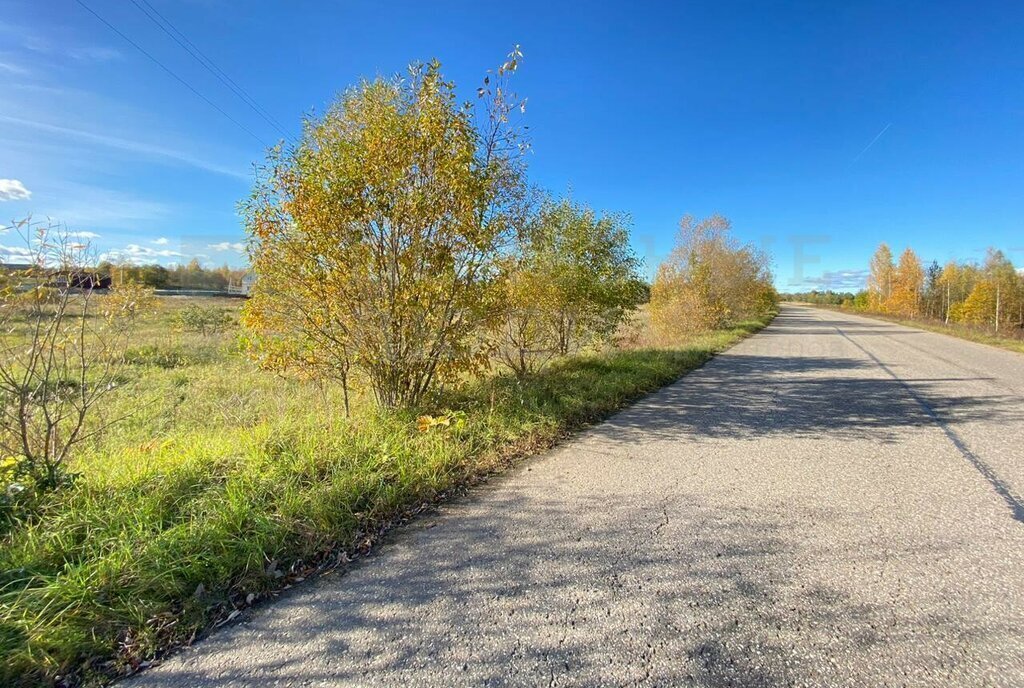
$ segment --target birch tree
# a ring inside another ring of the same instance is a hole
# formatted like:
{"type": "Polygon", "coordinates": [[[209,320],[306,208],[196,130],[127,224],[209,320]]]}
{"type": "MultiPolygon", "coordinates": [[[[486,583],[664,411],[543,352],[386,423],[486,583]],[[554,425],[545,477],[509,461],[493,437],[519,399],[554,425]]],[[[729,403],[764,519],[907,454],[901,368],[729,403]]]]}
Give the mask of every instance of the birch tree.
{"type": "Polygon", "coordinates": [[[888,306],[890,297],[892,293],[893,277],[895,270],[891,249],[886,243],[882,243],[878,247],[872,257],[870,264],[870,270],[867,284],[869,296],[870,308],[880,312],[885,312],[888,306]]]}

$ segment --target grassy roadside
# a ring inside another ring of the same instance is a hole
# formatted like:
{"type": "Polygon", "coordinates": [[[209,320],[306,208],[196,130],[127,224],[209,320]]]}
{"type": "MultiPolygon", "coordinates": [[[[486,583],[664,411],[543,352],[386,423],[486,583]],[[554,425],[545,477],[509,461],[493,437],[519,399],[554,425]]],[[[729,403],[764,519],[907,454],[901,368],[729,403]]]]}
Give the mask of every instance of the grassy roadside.
{"type": "MultiPolygon", "coordinates": [[[[446,399],[432,417],[441,421],[424,431],[413,414],[367,414],[348,420],[282,401],[288,412],[204,426],[168,433],[162,441],[137,443],[133,432],[84,461],[80,480],[46,504],[35,523],[25,524],[5,536],[0,554],[0,685],[97,684],[130,671],[169,648],[186,643],[204,629],[315,570],[366,551],[383,531],[456,490],[508,465],[510,461],[550,446],[568,431],[604,417],[646,393],[664,385],[764,326],[768,319],[701,336],[680,349],[619,351],[564,360],[523,384],[506,375],[490,378],[446,399]]],[[[176,383],[172,370],[168,389],[160,389],[161,400],[176,383]]]]}
{"type": "Polygon", "coordinates": [[[1008,337],[996,336],[973,327],[957,324],[947,325],[941,322],[917,319],[900,318],[878,313],[851,310],[837,306],[792,302],[796,305],[835,311],[888,322],[928,331],[1024,354],[1024,340],[1008,337]]]}

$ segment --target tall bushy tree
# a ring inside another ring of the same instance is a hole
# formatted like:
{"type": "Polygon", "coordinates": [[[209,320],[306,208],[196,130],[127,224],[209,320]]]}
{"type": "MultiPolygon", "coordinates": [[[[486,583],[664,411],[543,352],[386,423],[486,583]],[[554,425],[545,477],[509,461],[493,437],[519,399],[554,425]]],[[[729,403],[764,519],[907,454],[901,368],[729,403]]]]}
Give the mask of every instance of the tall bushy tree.
{"type": "Polygon", "coordinates": [[[500,328],[499,358],[519,375],[532,372],[557,355],[566,355],[607,338],[644,296],[639,275],[639,262],[629,245],[628,218],[619,214],[599,215],[587,206],[564,200],[544,202],[520,233],[518,246],[505,264],[504,310],[500,328]]]}
{"type": "Polygon", "coordinates": [[[902,253],[892,276],[892,285],[888,299],[885,303],[885,311],[904,317],[913,318],[920,314],[925,275],[921,262],[914,251],[908,247],[902,253]]]}
{"type": "Polygon", "coordinates": [[[766,255],[754,246],[741,243],[731,236],[731,223],[724,217],[717,215],[701,220],[688,215],[682,219],[676,245],[666,260],[660,265],[651,289],[650,306],[652,321],[656,334],[665,342],[675,342],[692,332],[721,327],[737,320],[764,312],[775,304],[776,296],[766,255]]]}
{"type": "Polygon", "coordinates": [[[250,199],[243,206],[250,238],[250,258],[257,280],[243,319],[253,334],[253,355],[272,368],[298,368],[310,375],[335,377],[348,389],[352,370],[368,382],[381,406],[414,406],[440,381],[454,379],[484,359],[480,329],[494,314],[496,261],[510,238],[521,189],[520,143],[510,119],[521,103],[512,96],[507,83],[522,58],[518,47],[478,92],[481,105],[476,108],[458,102],[453,83],[444,79],[438,62],[410,66],[408,77],[367,81],[343,94],[322,117],[307,119],[300,142],[295,147],[274,149],[250,199]]]}

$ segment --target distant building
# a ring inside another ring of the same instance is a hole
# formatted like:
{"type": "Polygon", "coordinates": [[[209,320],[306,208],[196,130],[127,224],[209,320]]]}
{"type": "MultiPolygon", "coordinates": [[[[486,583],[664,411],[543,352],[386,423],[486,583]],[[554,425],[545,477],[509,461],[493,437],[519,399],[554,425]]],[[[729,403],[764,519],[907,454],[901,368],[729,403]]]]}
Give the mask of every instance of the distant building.
{"type": "Polygon", "coordinates": [[[243,296],[249,296],[256,281],[256,274],[250,270],[245,273],[237,284],[230,282],[227,288],[228,293],[243,296]]]}
{"type": "Polygon", "coordinates": [[[96,289],[109,289],[112,285],[112,279],[110,275],[103,274],[81,270],[70,270],[53,272],[48,275],[48,285],[60,289],[77,289],[90,291],[96,289]]]}

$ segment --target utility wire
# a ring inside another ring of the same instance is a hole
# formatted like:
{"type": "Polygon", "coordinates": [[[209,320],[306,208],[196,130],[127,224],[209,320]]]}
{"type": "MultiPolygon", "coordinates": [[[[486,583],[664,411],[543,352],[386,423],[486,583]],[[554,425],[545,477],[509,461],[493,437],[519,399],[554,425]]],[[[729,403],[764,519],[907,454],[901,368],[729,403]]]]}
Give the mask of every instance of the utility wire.
{"type": "Polygon", "coordinates": [[[207,56],[182,32],[146,0],[131,0],[133,4],[167,35],[245,103],[255,112],[287,139],[287,134],[282,125],[271,116],[264,108],[207,56]]]}
{"type": "Polygon", "coordinates": [[[201,93],[194,87],[148,52],[137,43],[115,27],[90,7],[82,0],[76,0],[76,2],[110,29],[135,48],[150,60],[187,88],[194,94],[216,110],[241,130],[256,140],[262,145],[267,146],[266,142],[201,93]]]}

